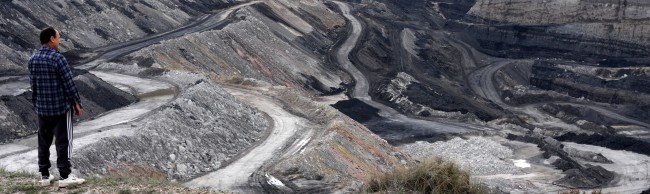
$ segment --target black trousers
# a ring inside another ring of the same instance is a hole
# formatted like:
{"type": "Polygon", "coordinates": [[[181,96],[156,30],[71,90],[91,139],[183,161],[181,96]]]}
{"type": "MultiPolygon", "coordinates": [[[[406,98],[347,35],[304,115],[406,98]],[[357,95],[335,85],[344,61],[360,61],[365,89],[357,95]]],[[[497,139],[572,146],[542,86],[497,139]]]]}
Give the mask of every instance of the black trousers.
{"type": "Polygon", "coordinates": [[[72,141],[73,137],[72,120],[72,116],[69,110],[65,115],[53,116],[39,116],[38,147],[38,160],[39,170],[43,176],[49,176],[49,168],[52,166],[49,159],[50,155],[50,149],[53,139],[57,139],[55,143],[57,155],[57,167],[62,178],[67,178],[71,171],[71,163],[70,158],[72,154],[72,141]]]}

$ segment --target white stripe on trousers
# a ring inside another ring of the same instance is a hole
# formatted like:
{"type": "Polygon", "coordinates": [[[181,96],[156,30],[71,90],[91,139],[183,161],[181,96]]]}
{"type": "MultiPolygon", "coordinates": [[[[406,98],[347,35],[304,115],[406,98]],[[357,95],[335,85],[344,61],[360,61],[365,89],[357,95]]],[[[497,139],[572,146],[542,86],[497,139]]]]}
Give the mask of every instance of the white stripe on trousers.
{"type": "Polygon", "coordinates": [[[68,143],[69,143],[68,148],[68,159],[71,158],[72,158],[72,143],[73,137],[72,124],[72,120],[71,111],[68,111],[66,115],[67,126],[68,143]]]}

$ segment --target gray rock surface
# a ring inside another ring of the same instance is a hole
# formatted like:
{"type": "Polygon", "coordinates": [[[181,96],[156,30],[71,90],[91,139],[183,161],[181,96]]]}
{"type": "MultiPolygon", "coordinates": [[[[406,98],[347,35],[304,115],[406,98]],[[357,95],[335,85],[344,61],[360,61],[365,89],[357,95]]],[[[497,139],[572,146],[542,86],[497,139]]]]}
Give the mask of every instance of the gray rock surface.
{"type": "Polygon", "coordinates": [[[621,41],[641,43],[646,44],[650,43],[648,35],[650,23],[647,19],[650,15],[646,10],[650,7],[648,2],[641,0],[632,0],[622,1],[612,0],[590,1],[567,0],[534,1],[526,0],[478,0],[467,14],[485,19],[512,24],[525,25],[556,25],[550,30],[559,33],[590,36],[596,38],[613,39],[621,41]]]}
{"type": "Polygon", "coordinates": [[[420,83],[414,78],[408,74],[403,72],[399,72],[396,77],[392,79],[386,84],[376,90],[376,92],[380,98],[396,105],[400,110],[412,115],[415,115],[427,117],[429,116],[449,118],[453,117],[458,118],[463,118],[467,119],[476,116],[463,114],[459,111],[452,112],[448,112],[436,110],[424,105],[411,101],[407,95],[405,94],[409,87],[412,83],[420,83]]]}
{"type": "Polygon", "coordinates": [[[410,155],[415,159],[422,161],[427,160],[433,157],[439,157],[454,162],[464,168],[467,168],[473,176],[503,174],[520,174],[523,172],[516,167],[512,161],[513,155],[513,151],[509,148],[489,139],[481,137],[471,137],[467,139],[457,138],[448,141],[431,143],[421,141],[411,144],[404,145],[399,147],[402,151],[410,155]]]}
{"type": "Polygon", "coordinates": [[[332,70],[317,58],[297,48],[274,33],[278,29],[264,21],[272,22],[252,8],[246,8],[235,13],[235,18],[240,18],[222,29],[192,34],[179,38],[165,41],[158,45],[154,45],[143,49],[128,56],[126,58],[141,59],[153,59],[153,65],[168,69],[180,69],[192,71],[205,71],[221,76],[240,76],[258,79],[276,84],[300,88],[314,81],[325,91],[338,88],[343,81],[341,77],[342,72],[332,70]]]}
{"type": "Polygon", "coordinates": [[[35,130],[34,129],[34,125],[27,125],[27,123],[23,121],[19,114],[17,114],[6,105],[5,106],[6,101],[3,99],[2,103],[0,103],[0,122],[0,139],[0,143],[4,143],[9,141],[18,137],[24,137],[29,135],[34,134],[35,130]]]}
{"type": "MultiPolygon", "coordinates": [[[[563,171],[567,175],[558,180],[553,183],[565,187],[567,187],[590,189],[600,188],[612,184],[617,175],[616,173],[599,166],[588,164],[584,164],[580,162],[569,154],[571,153],[564,149],[564,145],[560,142],[550,137],[547,137],[540,141],[538,146],[545,151],[545,157],[558,157],[552,164],[563,171]]],[[[568,151],[573,151],[572,149],[568,149],[568,151]]]]}
{"type": "Polygon", "coordinates": [[[124,165],[138,165],[151,166],[165,174],[168,178],[184,180],[202,173],[211,171],[220,167],[236,155],[254,144],[264,136],[264,131],[268,129],[270,123],[262,113],[240,102],[221,88],[215,85],[205,77],[198,74],[173,72],[169,72],[160,78],[169,80],[179,85],[182,91],[177,98],[170,103],[146,118],[127,126],[133,134],[124,136],[107,138],[101,140],[78,151],[74,165],[83,174],[107,174],[112,169],[124,168],[124,165]]]}
{"type": "Polygon", "coordinates": [[[346,193],[359,191],[364,180],[374,173],[383,173],[388,172],[398,166],[412,163],[411,159],[360,124],[325,104],[315,102],[311,99],[301,95],[294,89],[275,89],[270,91],[268,95],[275,97],[286,106],[289,111],[296,115],[301,115],[318,125],[308,127],[315,133],[299,152],[285,156],[278,163],[270,164],[266,169],[270,174],[276,177],[295,192],[341,192],[346,193]]]}

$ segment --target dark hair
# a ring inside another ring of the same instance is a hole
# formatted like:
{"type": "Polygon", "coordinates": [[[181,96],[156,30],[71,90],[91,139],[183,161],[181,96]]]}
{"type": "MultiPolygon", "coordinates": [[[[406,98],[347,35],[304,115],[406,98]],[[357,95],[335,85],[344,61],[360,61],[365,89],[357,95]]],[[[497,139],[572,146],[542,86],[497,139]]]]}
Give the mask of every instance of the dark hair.
{"type": "Polygon", "coordinates": [[[51,37],[55,37],[56,39],[56,31],[53,27],[49,27],[44,29],[43,29],[40,34],[40,40],[41,44],[45,44],[49,42],[50,42],[51,37]]]}

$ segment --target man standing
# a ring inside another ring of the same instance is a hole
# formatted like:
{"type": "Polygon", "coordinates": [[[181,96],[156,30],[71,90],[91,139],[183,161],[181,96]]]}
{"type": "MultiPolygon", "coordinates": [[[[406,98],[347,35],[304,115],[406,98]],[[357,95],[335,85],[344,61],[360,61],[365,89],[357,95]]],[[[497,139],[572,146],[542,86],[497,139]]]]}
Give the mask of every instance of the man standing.
{"type": "Polygon", "coordinates": [[[80,184],[84,182],[84,179],[77,178],[71,175],[71,165],[70,158],[72,154],[72,143],[73,135],[71,110],[76,116],[81,116],[83,112],[81,105],[80,97],[73,79],[73,74],[64,56],[57,52],[60,41],[60,35],[58,31],[51,27],[41,30],[40,37],[40,41],[42,45],[37,52],[32,55],[28,63],[29,67],[31,87],[33,92],[32,99],[38,118],[39,125],[38,136],[38,160],[39,170],[42,176],[40,181],[41,185],[46,186],[50,185],[54,178],[50,176],[49,169],[51,166],[49,158],[52,141],[56,137],[57,166],[60,176],[58,184],[59,187],[66,187],[73,184],[80,184]]]}

